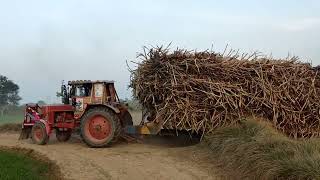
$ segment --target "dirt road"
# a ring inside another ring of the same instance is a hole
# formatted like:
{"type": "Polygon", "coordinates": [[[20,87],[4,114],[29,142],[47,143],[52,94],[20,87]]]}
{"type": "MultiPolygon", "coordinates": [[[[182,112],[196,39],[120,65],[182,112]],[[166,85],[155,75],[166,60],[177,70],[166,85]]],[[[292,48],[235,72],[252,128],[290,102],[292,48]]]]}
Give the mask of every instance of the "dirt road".
{"type": "Polygon", "coordinates": [[[198,146],[182,146],[174,140],[164,139],[157,137],[146,139],[144,143],[119,143],[110,148],[104,148],[98,149],[88,148],[79,138],[75,136],[68,142],[64,143],[58,142],[52,137],[48,145],[42,146],[32,144],[31,140],[18,141],[18,134],[12,133],[0,133],[0,145],[7,146],[13,146],[33,149],[47,156],[51,160],[56,162],[61,169],[62,173],[66,179],[128,179],[132,180],[137,179],[181,179],[185,180],[192,179],[217,179],[213,170],[212,164],[208,161],[207,152],[198,146]]]}

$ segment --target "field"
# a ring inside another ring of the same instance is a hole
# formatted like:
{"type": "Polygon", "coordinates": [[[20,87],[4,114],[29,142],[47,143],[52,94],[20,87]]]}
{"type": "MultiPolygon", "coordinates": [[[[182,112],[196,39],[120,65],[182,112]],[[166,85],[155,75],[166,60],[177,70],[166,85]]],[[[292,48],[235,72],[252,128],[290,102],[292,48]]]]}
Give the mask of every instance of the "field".
{"type": "MultiPolygon", "coordinates": [[[[9,179],[16,180],[23,179],[27,180],[48,179],[58,179],[57,176],[60,173],[54,174],[50,173],[52,169],[52,164],[48,162],[36,158],[34,152],[23,149],[18,149],[0,148],[0,179],[9,179]]],[[[52,173],[56,173],[57,171],[53,169],[52,173]]]]}
{"type": "Polygon", "coordinates": [[[23,115],[24,117],[23,113],[15,113],[13,114],[5,114],[4,116],[0,116],[0,124],[15,123],[21,123],[23,120],[23,115]]]}

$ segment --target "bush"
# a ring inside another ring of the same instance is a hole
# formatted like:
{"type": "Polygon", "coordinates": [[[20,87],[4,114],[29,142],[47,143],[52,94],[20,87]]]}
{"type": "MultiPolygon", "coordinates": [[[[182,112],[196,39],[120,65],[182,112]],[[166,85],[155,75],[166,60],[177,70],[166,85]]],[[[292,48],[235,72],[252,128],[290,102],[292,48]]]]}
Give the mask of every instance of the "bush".
{"type": "Polygon", "coordinates": [[[231,177],[233,179],[289,179],[320,179],[320,148],[319,139],[301,140],[296,140],[290,139],[274,130],[269,124],[254,120],[246,120],[248,121],[243,121],[237,126],[221,128],[211,135],[206,137],[205,136],[205,141],[209,146],[214,160],[224,173],[231,177]]]}
{"type": "Polygon", "coordinates": [[[20,132],[22,128],[21,125],[22,124],[14,123],[6,123],[4,124],[0,124],[0,133],[3,132],[20,132]]]}

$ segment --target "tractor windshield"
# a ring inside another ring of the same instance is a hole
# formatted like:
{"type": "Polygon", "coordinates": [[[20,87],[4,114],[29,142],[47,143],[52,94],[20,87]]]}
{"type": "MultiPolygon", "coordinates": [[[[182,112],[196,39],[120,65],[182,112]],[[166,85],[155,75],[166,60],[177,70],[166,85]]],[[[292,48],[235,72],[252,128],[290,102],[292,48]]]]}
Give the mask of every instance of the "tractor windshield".
{"type": "Polygon", "coordinates": [[[92,84],[81,84],[83,85],[78,85],[71,88],[71,93],[70,91],[71,97],[73,96],[74,97],[87,97],[91,95],[91,92],[92,84]]]}

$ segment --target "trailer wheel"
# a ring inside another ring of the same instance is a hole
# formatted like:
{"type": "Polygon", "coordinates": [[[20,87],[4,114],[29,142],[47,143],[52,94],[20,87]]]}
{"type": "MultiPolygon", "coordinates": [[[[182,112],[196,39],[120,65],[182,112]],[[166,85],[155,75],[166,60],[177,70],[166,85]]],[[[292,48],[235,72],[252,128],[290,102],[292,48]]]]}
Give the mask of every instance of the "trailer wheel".
{"type": "Polygon", "coordinates": [[[104,147],[111,144],[110,143],[114,141],[112,140],[117,139],[117,138],[120,134],[121,127],[119,117],[113,112],[107,108],[103,107],[97,107],[89,110],[86,113],[82,118],[80,128],[81,133],[80,134],[83,140],[88,146],[93,147],[104,147]]]}
{"type": "Polygon", "coordinates": [[[48,143],[49,137],[46,131],[46,128],[44,124],[40,122],[36,122],[33,126],[31,131],[31,135],[32,141],[36,144],[40,145],[44,145],[48,143]]]}
{"type": "Polygon", "coordinates": [[[59,142],[65,142],[69,140],[71,136],[72,132],[70,129],[66,130],[67,131],[62,131],[58,129],[56,129],[56,137],[59,142]]]}

